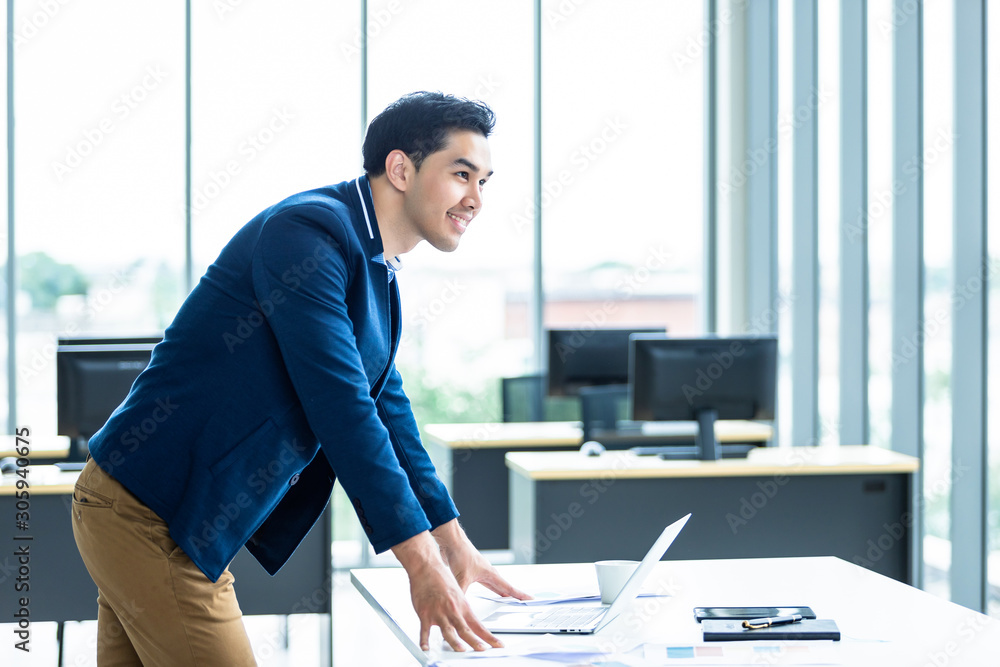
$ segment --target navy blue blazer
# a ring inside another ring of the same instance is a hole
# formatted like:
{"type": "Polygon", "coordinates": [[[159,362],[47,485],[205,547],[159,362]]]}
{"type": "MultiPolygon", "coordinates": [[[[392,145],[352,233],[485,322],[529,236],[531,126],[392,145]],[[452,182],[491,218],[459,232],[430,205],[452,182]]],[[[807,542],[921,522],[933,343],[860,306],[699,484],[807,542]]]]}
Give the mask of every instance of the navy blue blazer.
{"type": "Polygon", "coordinates": [[[243,544],[272,575],[289,557],[328,504],[335,475],[341,482],[375,550],[381,552],[422,531],[435,528],[459,515],[422,445],[394,360],[401,324],[398,288],[385,266],[372,259],[384,252],[367,178],[296,194],[257,215],[233,237],[182,305],[124,402],[89,443],[92,458],[166,522],[173,538],[210,580],[216,581],[243,544]]]}

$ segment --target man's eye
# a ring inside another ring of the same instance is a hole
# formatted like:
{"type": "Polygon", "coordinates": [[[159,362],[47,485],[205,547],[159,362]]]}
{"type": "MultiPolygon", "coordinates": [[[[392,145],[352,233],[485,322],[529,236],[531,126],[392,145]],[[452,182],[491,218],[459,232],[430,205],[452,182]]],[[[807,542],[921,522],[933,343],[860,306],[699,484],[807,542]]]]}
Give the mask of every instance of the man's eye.
{"type": "Polygon", "coordinates": [[[469,176],[469,173],[465,171],[461,171],[456,174],[461,178],[467,180],[469,176]]]}

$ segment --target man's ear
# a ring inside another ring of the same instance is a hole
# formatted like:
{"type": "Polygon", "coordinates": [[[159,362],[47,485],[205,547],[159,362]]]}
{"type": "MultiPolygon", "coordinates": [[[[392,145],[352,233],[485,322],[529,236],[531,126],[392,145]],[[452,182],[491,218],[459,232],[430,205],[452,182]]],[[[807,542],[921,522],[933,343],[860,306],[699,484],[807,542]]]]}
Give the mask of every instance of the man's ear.
{"type": "Polygon", "coordinates": [[[386,175],[390,183],[398,190],[403,191],[407,190],[413,171],[413,165],[406,153],[399,149],[395,149],[387,155],[385,165],[386,171],[386,175]]]}

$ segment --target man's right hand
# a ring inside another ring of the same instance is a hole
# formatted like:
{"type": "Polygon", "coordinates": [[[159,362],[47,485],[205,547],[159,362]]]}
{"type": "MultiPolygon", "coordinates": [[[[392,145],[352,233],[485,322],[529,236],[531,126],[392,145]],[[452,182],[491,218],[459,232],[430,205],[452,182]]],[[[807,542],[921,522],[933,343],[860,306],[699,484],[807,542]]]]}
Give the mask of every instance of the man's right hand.
{"type": "Polygon", "coordinates": [[[445,641],[456,651],[460,652],[470,647],[480,652],[490,647],[500,648],[504,645],[477,619],[455,577],[441,557],[438,545],[429,532],[423,532],[393,547],[392,551],[406,570],[409,578],[412,603],[420,621],[420,649],[429,651],[429,633],[432,626],[438,626],[445,641]]]}

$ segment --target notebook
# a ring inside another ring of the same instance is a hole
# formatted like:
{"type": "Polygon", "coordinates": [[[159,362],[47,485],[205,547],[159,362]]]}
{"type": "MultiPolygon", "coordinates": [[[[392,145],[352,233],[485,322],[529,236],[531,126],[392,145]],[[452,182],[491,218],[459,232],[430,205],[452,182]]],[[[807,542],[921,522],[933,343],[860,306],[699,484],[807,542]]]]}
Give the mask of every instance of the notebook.
{"type": "Polygon", "coordinates": [[[483,625],[493,633],[567,633],[592,634],[617,617],[638,594],[644,581],[657,562],[661,559],[692,515],[688,514],[665,528],[610,605],[595,603],[587,605],[549,605],[543,609],[533,606],[524,607],[506,604],[481,620],[483,625]]]}

